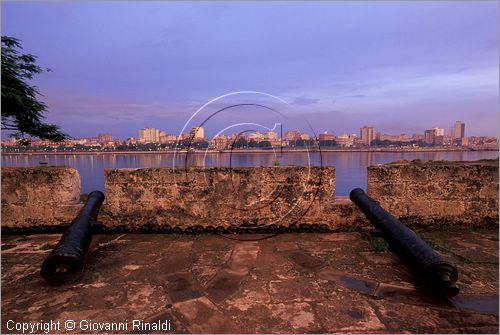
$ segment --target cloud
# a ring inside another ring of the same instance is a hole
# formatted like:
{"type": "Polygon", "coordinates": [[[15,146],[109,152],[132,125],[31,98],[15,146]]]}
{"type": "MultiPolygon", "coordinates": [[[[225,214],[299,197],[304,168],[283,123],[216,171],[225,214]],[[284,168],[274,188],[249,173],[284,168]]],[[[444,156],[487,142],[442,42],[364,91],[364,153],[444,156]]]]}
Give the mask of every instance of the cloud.
{"type": "Polygon", "coordinates": [[[298,105],[300,106],[317,104],[320,100],[320,99],[311,98],[301,97],[296,97],[293,102],[294,105],[298,105]]]}

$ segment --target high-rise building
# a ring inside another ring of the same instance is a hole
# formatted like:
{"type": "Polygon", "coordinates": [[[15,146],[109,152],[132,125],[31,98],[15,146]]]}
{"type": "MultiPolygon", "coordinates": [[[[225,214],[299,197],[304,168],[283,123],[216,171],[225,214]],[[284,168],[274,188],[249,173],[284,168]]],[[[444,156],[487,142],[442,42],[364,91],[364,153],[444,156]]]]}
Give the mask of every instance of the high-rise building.
{"type": "Polygon", "coordinates": [[[444,129],[442,128],[433,128],[431,129],[425,130],[424,135],[424,139],[425,143],[442,145],[444,140],[444,129]]]}
{"type": "Polygon", "coordinates": [[[460,139],[465,137],[465,123],[463,123],[460,121],[456,121],[454,126],[453,129],[453,138],[456,139],[460,139]]]}
{"type": "Polygon", "coordinates": [[[139,130],[139,133],[138,140],[142,141],[146,143],[158,143],[159,141],[159,133],[160,133],[159,129],[153,128],[144,128],[139,130]]]}
{"type": "Polygon", "coordinates": [[[364,127],[360,128],[360,142],[365,145],[371,145],[372,141],[375,140],[375,135],[376,135],[374,127],[368,126],[365,125],[364,127]]]}
{"type": "Polygon", "coordinates": [[[191,139],[199,140],[200,139],[204,139],[204,128],[200,126],[196,127],[192,127],[191,132],[190,130],[190,135],[191,139]]]}
{"type": "Polygon", "coordinates": [[[433,129],[427,129],[429,130],[425,130],[424,135],[424,142],[428,144],[432,144],[434,143],[435,135],[435,130],[433,129]]]}

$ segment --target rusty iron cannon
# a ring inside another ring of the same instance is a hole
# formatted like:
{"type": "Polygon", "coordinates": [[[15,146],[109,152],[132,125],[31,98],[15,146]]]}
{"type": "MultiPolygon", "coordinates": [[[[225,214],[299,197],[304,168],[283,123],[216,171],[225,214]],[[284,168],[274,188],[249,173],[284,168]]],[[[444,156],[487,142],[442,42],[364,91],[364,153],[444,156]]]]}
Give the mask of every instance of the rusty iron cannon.
{"type": "Polygon", "coordinates": [[[87,201],[84,206],[63,235],[56,246],[50,254],[44,261],[41,268],[41,275],[45,280],[51,284],[58,284],[75,279],[83,269],[85,259],[92,237],[92,226],[96,221],[101,206],[105,198],[104,194],[99,191],[94,191],[89,194],[87,201]]]}
{"type": "Polygon", "coordinates": [[[350,193],[350,198],[362,211],[375,228],[375,232],[386,241],[392,251],[396,253],[408,266],[414,277],[416,286],[424,291],[433,294],[447,296],[454,296],[458,294],[459,290],[456,285],[458,274],[457,268],[447,261],[439,254],[435,251],[414,232],[385,210],[372,199],[361,188],[355,188],[350,193]]]}

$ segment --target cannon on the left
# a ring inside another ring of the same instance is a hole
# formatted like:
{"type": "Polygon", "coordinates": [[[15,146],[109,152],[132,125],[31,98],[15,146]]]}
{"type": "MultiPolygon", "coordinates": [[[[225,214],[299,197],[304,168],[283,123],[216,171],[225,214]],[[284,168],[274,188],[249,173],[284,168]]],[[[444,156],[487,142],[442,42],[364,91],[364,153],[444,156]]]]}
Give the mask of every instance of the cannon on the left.
{"type": "Polygon", "coordinates": [[[84,206],[63,235],[54,249],[44,261],[41,268],[41,275],[45,280],[51,284],[60,284],[75,279],[83,270],[85,260],[92,238],[92,225],[97,219],[98,214],[105,197],[103,193],[99,191],[93,191],[88,196],[88,198],[84,206]]]}

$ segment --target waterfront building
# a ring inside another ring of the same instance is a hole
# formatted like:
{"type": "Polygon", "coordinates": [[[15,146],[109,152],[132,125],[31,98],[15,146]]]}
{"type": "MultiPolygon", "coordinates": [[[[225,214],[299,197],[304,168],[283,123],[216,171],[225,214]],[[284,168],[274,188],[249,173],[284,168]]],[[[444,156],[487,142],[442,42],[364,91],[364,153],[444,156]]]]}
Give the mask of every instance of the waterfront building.
{"type": "Polygon", "coordinates": [[[300,140],[302,135],[302,133],[298,130],[291,130],[285,132],[284,139],[289,141],[300,140]]]}
{"type": "Polygon", "coordinates": [[[320,133],[319,136],[319,140],[322,141],[332,141],[336,139],[336,137],[334,133],[330,133],[326,131],[324,133],[320,133]]]}
{"type": "Polygon", "coordinates": [[[99,133],[97,137],[97,141],[100,143],[106,143],[111,142],[113,141],[113,137],[111,133],[99,133]]]}
{"type": "Polygon", "coordinates": [[[402,142],[409,142],[410,140],[410,136],[407,134],[403,133],[399,135],[394,135],[378,133],[376,135],[376,139],[380,141],[402,142]]]}
{"type": "Polygon", "coordinates": [[[341,147],[350,147],[354,146],[356,138],[356,135],[354,134],[349,135],[345,132],[335,138],[336,139],[337,145],[341,147]]]}
{"type": "Polygon", "coordinates": [[[415,141],[419,141],[424,140],[424,135],[422,134],[413,134],[412,136],[412,140],[415,141]]]}
{"type": "Polygon", "coordinates": [[[264,139],[272,142],[278,140],[278,134],[274,131],[270,131],[272,130],[268,131],[264,134],[264,139]]]}
{"type": "Polygon", "coordinates": [[[366,125],[361,128],[360,129],[360,143],[364,145],[371,145],[372,142],[375,138],[375,128],[371,126],[366,126],[366,125]]]}
{"type": "Polygon", "coordinates": [[[228,148],[231,142],[229,137],[223,134],[220,134],[214,138],[210,141],[210,148],[219,150],[223,150],[228,148]]]}
{"type": "Polygon", "coordinates": [[[434,129],[427,129],[429,130],[425,130],[424,135],[424,139],[425,143],[429,144],[433,144],[434,142],[435,133],[434,129]]]}
{"type": "Polygon", "coordinates": [[[158,143],[159,141],[159,129],[153,128],[143,128],[139,130],[138,142],[147,143],[158,143]]]}
{"type": "Polygon", "coordinates": [[[442,128],[433,128],[431,129],[425,130],[424,135],[424,139],[425,143],[430,144],[439,145],[443,145],[444,143],[444,129],[442,128]]]}
{"type": "Polygon", "coordinates": [[[463,123],[460,121],[456,121],[454,126],[453,129],[453,137],[455,140],[460,139],[465,137],[465,123],[463,123]]]}
{"type": "Polygon", "coordinates": [[[247,135],[247,140],[249,141],[253,140],[257,142],[263,141],[265,138],[264,134],[257,130],[247,135]]]}
{"type": "Polygon", "coordinates": [[[433,128],[435,131],[435,135],[438,136],[442,136],[446,135],[444,133],[444,128],[433,128]]]}
{"type": "Polygon", "coordinates": [[[204,139],[204,128],[200,126],[192,127],[192,128],[190,132],[190,138],[196,140],[200,140],[204,139]]]}
{"type": "Polygon", "coordinates": [[[177,136],[172,134],[167,134],[166,132],[162,131],[161,130],[159,138],[159,142],[163,144],[168,143],[175,143],[177,140],[177,136]]]}

